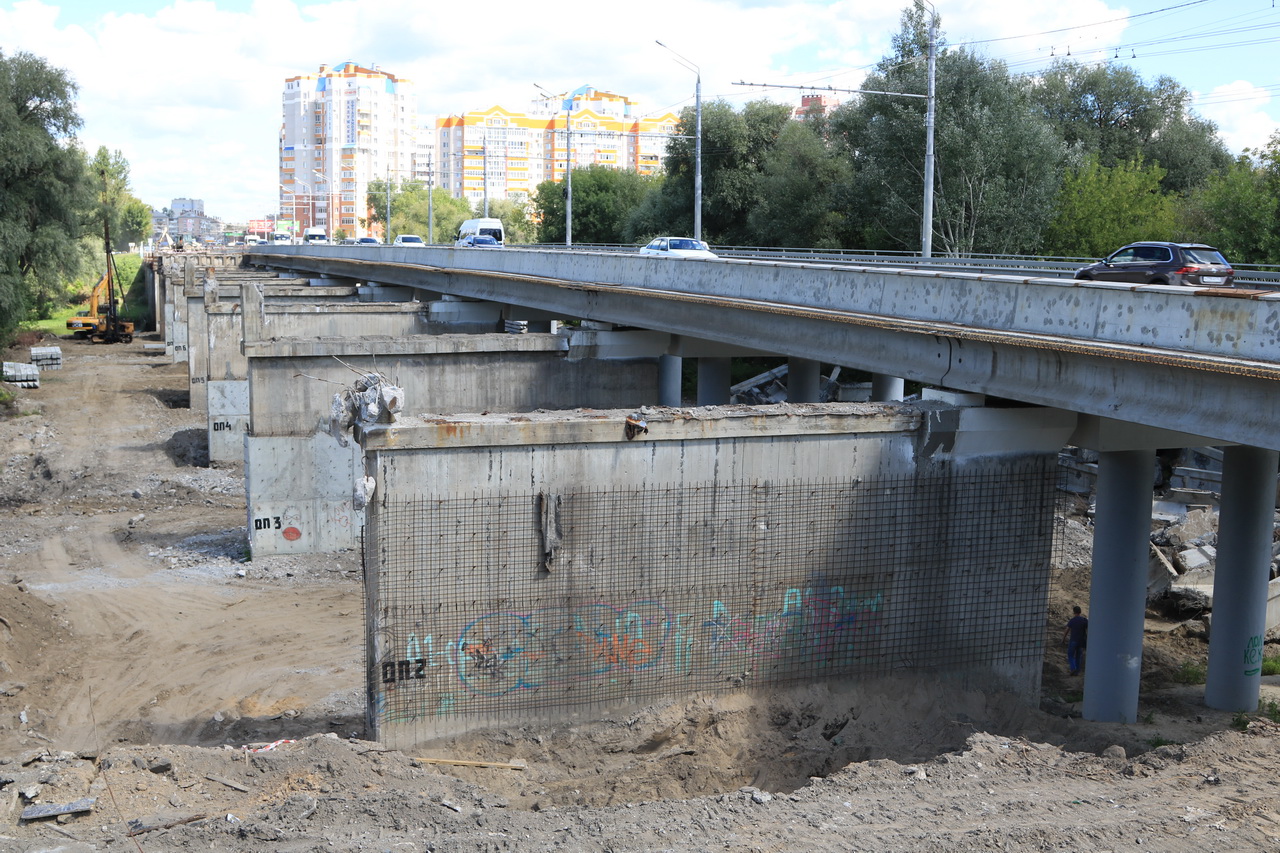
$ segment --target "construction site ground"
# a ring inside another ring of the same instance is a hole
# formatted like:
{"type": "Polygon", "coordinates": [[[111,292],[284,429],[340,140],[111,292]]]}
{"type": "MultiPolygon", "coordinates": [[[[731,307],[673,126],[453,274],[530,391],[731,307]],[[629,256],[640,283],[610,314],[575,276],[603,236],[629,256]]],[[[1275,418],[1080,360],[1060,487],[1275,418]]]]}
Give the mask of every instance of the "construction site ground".
{"type": "MultiPolygon", "coordinates": [[[[574,725],[518,725],[455,737],[406,755],[371,742],[365,729],[361,571],[358,553],[247,559],[244,490],[238,466],[208,467],[204,413],[190,410],[186,367],[145,346],[159,339],[144,333],[126,346],[44,338],[4,352],[5,361],[25,361],[30,344],[62,347],[63,369],[43,371],[39,389],[16,389],[0,425],[0,851],[599,851],[1278,850],[1280,842],[1280,727],[1265,713],[1280,696],[1268,677],[1259,713],[1216,712],[1203,705],[1203,686],[1176,680],[1208,657],[1201,631],[1152,617],[1146,637],[1139,721],[1129,726],[1081,720],[1082,679],[1067,676],[1062,650],[1050,648],[1039,708],[1005,695],[960,691],[933,677],[731,692],[650,706],[618,718],[574,725]],[[22,818],[33,805],[66,814],[22,818]]],[[[1052,638],[1074,603],[1088,604],[1089,519],[1073,515],[1066,523],[1046,632],[1052,638]]]]}

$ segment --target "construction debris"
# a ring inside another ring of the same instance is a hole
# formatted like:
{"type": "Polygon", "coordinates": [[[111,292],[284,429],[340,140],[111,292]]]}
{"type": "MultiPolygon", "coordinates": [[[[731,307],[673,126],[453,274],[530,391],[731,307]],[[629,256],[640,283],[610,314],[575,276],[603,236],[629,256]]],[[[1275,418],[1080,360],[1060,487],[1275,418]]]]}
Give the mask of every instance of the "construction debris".
{"type": "Polygon", "coordinates": [[[64,804],[35,804],[25,807],[21,814],[21,819],[26,820],[42,819],[61,815],[87,812],[92,811],[97,797],[86,797],[64,804]]]}
{"type": "Polygon", "coordinates": [[[357,424],[364,426],[380,423],[394,423],[397,414],[402,410],[405,392],[378,373],[367,373],[358,378],[353,387],[334,395],[331,407],[329,432],[345,447],[349,445],[344,435],[357,424]]]}

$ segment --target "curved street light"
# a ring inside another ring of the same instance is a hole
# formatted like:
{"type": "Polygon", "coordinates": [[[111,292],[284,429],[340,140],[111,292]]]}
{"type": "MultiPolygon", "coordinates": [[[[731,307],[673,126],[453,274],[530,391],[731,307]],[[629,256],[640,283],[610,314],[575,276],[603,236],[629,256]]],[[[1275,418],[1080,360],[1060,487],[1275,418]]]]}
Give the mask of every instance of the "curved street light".
{"type": "MultiPolygon", "coordinates": [[[[572,142],[571,117],[572,98],[566,97],[561,101],[566,113],[566,159],[565,182],[566,214],[566,233],[565,244],[567,248],[572,246],[572,163],[571,146],[572,142]]],[[[533,85],[547,96],[547,100],[555,100],[560,96],[555,96],[535,82],[533,85]]]]}
{"type": "Polygon", "coordinates": [[[677,57],[680,64],[696,74],[695,103],[696,128],[695,133],[695,169],[694,192],[694,232],[693,237],[697,240],[701,240],[702,192],[702,137],[700,68],[696,65],[660,41],[654,40],[657,44],[677,57]]]}

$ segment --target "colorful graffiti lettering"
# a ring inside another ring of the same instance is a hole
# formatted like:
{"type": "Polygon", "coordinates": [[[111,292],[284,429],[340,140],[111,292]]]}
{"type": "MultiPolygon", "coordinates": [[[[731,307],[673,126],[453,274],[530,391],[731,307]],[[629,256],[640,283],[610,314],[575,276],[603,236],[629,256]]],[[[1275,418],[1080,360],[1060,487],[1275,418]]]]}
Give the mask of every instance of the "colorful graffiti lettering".
{"type": "Polygon", "coordinates": [[[708,643],[711,654],[721,662],[726,658],[758,659],[765,661],[783,659],[822,666],[847,664],[869,651],[875,638],[879,635],[884,598],[882,591],[863,598],[847,595],[842,587],[834,586],[825,591],[789,589],[784,592],[781,609],[771,613],[732,614],[720,600],[713,601],[712,617],[702,624],[709,631],[708,643]]]}
{"type": "Polygon", "coordinates": [[[661,660],[671,629],[671,617],[661,605],[647,600],[621,608],[599,603],[572,608],[550,608],[524,613],[500,613],[483,616],[465,627],[455,645],[459,652],[458,677],[469,690],[480,695],[503,695],[511,691],[572,683],[618,673],[639,671],[653,667],[661,660]]]}

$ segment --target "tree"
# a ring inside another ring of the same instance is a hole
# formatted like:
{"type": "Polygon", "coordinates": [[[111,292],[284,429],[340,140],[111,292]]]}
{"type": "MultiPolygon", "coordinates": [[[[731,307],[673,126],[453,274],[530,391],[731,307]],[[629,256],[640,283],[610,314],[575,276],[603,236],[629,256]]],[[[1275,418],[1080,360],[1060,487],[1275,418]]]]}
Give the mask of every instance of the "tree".
{"type": "MultiPolygon", "coordinates": [[[[964,50],[949,50],[939,38],[935,130],[934,239],[947,254],[1028,252],[1037,249],[1060,180],[1063,146],[1048,123],[1031,109],[1026,86],[1010,77],[1003,63],[986,60],[964,50]]],[[[852,177],[847,197],[858,205],[849,215],[860,243],[869,248],[915,249],[921,245],[927,102],[922,98],[867,94],[835,111],[829,119],[833,141],[842,147],[851,165],[852,177]]],[[[918,3],[903,13],[902,30],[894,40],[898,54],[883,61],[864,84],[867,89],[923,95],[927,90],[927,68],[920,58],[929,41],[923,7],[918,3]]]]}
{"type": "Polygon", "coordinates": [[[74,145],[74,133],[82,123],[74,108],[76,86],[65,72],[28,53],[19,52],[8,58],[0,51],[0,162],[0,342],[8,342],[20,321],[30,314],[46,318],[61,297],[64,280],[78,268],[77,240],[83,229],[83,215],[89,204],[83,153],[74,145]]]}
{"type": "Polygon", "coordinates": [[[1191,195],[1182,212],[1181,235],[1187,239],[1208,242],[1219,248],[1229,260],[1243,263],[1280,264],[1280,131],[1272,136],[1268,144],[1261,150],[1247,150],[1224,173],[1213,175],[1191,195]]]}
{"type": "MultiPolygon", "coordinates": [[[[585,168],[575,168],[572,173],[573,211],[572,234],[574,242],[613,244],[630,242],[626,227],[628,219],[653,184],[653,180],[633,171],[594,164],[585,168]]],[[[564,184],[544,180],[535,190],[534,203],[538,225],[538,243],[562,243],[565,239],[566,188],[564,184]]]]}
{"type": "MultiPolygon", "coordinates": [[[[791,106],[761,100],[750,102],[738,113],[724,100],[703,104],[702,114],[702,212],[703,238],[714,243],[749,243],[749,216],[761,201],[760,178],[764,159],[791,118],[791,106]]],[[[659,233],[693,234],[696,112],[690,107],[682,112],[676,138],[671,140],[664,163],[666,175],[658,190],[662,198],[645,199],[624,231],[640,239],[659,233]]]]}
{"type": "Polygon", "coordinates": [[[841,248],[848,230],[846,207],[839,199],[840,190],[847,185],[851,174],[848,160],[837,155],[827,144],[821,133],[820,125],[813,122],[791,122],[782,130],[776,145],[764,157],[759,184],[761,201],[748,216],[752,244],[764,246],[830,248],[841,248]]]}
{"type": "Polygon", "coordinates": [[[1055,216],[1046,233],[1046,253],[1074,257],[1103,257],[1126,243],[1138,240],[1170,240],[1175,236],[1177,200],[1161,191],[1160,183],[1165,171],[1156,165],[1138,162],[1104,166],[1094,157],[1090,157],[1078,168],[1067,173],[1059,195],[1055,216]]]}
{"type": "MultiPolygon", "coordinates": [[[[405,233],[417,234],[426,239],[433,237],[435,242],[451,242],[461,222],[473,215],[470,206],[465,200],[455,198],[444,188],[434,187],[428,195],[428,188],[421,182],[410,181],[391,184],[391,224],[387,241],[396,234],[405,233]],[[434,217],[434,228],[430,223],[434,217]]],[[[386,221],[387,182],[375,180],[369,183],[367,198],[370,215],[365,222],[370,226],[386,221]]]]}
{"type": "Polygon", "coordinates": [[[1088,65],[1061,58],[1033,86],[1033,99],[1070,147],[1085,155],[1095,155],[1103,168],[1140,159],[1160,165],[1166,170],[1165,188],[1182,193],[1199,184],[1212,173],[1225,170],[1232,160],[1217,135],[1215,125],[1188,112],[1190,93],[1170,77],[1161,76],[1150,86],[1130,67],[1116,64],[1088,65]]]}
{"type": "Polygon", "coordinates": [[[100,234],[104,220],[109,224],[113,251],[127,251],[130,244],[140,243],[144,237],[150,234],[152,225],[149,207],[130,192],[129,180],[130,168],[127,160],[121,151],[109,152],[106,146],[101,146],[89,164],[89,179],[97,195],[98,205],[89,227],[90,232],[100,234]]]}
{"type": "Polygon", "coordinates": [[[504,233],[504,242],[508,244],[519,243],[531,243],[535,241],[536,227],[529,217],[531,203],[511,198],[489,199],[489,217],[498,219],[503,223],[504,233]]]}

